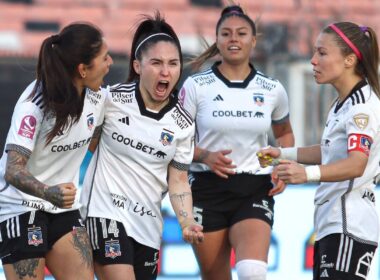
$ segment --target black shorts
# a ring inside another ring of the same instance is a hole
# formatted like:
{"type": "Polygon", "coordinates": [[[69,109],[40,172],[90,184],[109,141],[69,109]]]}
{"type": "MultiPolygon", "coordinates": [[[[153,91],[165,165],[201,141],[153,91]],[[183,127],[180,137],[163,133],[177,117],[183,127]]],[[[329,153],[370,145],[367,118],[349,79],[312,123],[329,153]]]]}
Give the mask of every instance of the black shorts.
{"type": "Polygon", "coordinates": [[[21,260],[35,258],[44,258],[46,253],[50,250],[56,241],[66,234],[70,232],[75,228],[84,227],[78,210],[75,210],[56,214],[53,214],[41,211],[31,211],[9,219],[1,223],[0,224],[0,248],[0,256],[3,264],[9,264],[17,262],[21,260]]]}
{"type": "Polygon", "coordinates": [[[375,253],[377,246],[359,242],[343,234],[331,234],[314,243],[314,257],[313,280],[362,280],[367,278],[371,263],[375,253]]]}
{"type": "Polygon", "coordinates": [[[93,251],[94,260],[102,265],[117,264],[129,264],[134,267],[135,279],[148,280],[157,278],[159,254],[158,250],[141,244],[137,242],[132,238],[128,236],[124,227],[123,224],[117,221],[104,218],[87,217],[86,224],[89,235],[93,251]]]}
{"type": "Polygon", "coordinates": [[[228,179],[224,179],[213,173],[207,172],[199,172],[190,174],[191,180],[191,185],[193,196],[193,214],[197,222],[202,224],[204,232],[209,232],[231,227],[234,224],[245,219],[254,218],[267,222],[272,228],[274,220],[274,198],[267,195],[272,186],[270,175],[254,175],[242,174],[230,176],[228,179]]]}

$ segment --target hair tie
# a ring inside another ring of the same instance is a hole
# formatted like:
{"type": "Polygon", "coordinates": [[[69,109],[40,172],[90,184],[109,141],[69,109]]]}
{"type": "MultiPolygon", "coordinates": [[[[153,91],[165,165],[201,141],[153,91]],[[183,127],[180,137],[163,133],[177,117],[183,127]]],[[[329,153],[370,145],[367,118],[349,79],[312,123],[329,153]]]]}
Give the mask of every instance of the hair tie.
{"type": "Polygon", "coordinates": [[[135,59],[137,57],[137,53],[139,49],[145,42],[154,37],[161,35],[166,36],[172,39],[173,39],[169,34],[163,33],[154,33],[156,34],[152,34],[144,39],[144,40],[141,41],[136,48],[134,55],[135,55],[135,59]]]}
{"type": "Polygon", "coordinates": [[[346,43],[352,50],[358,58],[361,62],[362,60],[362,55],[358,48],[353,44],[350,40],[338,27],[333,24],[330,24],[329,27],[335,31],[346,43]]]}
{"type": "Polygon", "coordinates": [[[368,31],[368,27],[366,26],[361,26],[359,27],[362,32],[364,33],[368,31]]]}

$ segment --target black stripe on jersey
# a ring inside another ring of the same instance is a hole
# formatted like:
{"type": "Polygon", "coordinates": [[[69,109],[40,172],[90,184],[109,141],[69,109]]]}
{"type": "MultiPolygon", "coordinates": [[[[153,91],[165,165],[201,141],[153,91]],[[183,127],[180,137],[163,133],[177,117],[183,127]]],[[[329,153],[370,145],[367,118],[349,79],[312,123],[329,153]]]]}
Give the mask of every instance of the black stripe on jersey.
{"type": "Polygon", "coordinates": [[[38,107],[41,109],[44,107],[43,98],[42,92],[37,92],[39,93],[36,93],[32,99],[32,103],[33,103],[38,107]]]}
{"type": "Polygon", "coordinates": [[[180,113],[185,119],[189,124],[190,126],[193,123],[191,115],[183,108],[182,104],[178,103],[177,103],[175,107],[177,108],[180,113]]]}
{"type": "Polygon", "coordinates": [[[202,72],[197,73],[191,76],[193,78],[199,77],[200,76],[207,75],[212,73],[212,69],[207,69],[209,70],[206,70],[202,72]]]}
{"type": "Polygon", "coordinates": [[[263,73],[259,71],[257,71],[256,74],[261,76],[274,82],[279,82],[279,80],[273,78],[268,76],[263,73]]]}
{"type": "Polygon", "coordinates": [[[349,181],[347,190],[341,198],[342,212],[342,229],[344,234],[356,241],[360,243],[366,244],[373,245],[377,246],[377,243],[375,242],[370,241],[362,239],[362,238],[355,236],[348,231],[347,222],[346,203],[346,198],[352,190],[353,188],[355,179],[353,179],[349,181]]]}
{"type": "Polygon", "coordinates": [[[357,83],[346,98],[341,102],[338,101],[334,110],[334,113],[337,113],[338,111],[343,105],[347,100],[351,100],[352,107],[353,106],[359,104],[363,104],[366,102],[364,94],[362,90],[363,87],[367,85],[367,83],[365,80],[361,80],[361,81],[357,83]]]}
{"type": "Polygon", "coordinates": [[[91,201],[92,193],[94,186],[94,182],[97,170],[100,151],[100,150],[101,149],[97,148],[94,153],[92,157],[93,159],[91,160],[95,160],[95,165],[93,173],[90,175],[92,176],[90,185],[90,189],[89,194],[87,200],[87,205],[83,205],[85,206],[85,209],[82,214],[82,218],[84,215],[84,219],[85,221],[88,217],[88,214],[91,201]]]}
{"type": "Polygon", "coordinates": [[[169,97],[169,103],[164,106],[159,112],[153,112],[146,109],[145,104],[141,95],[141,94],[138,83],[136,83],[135,93],[135,97],[138,105],[139,106],[140,114],[143,116],[158,120],[162,119],[165,115],[167,113],[171,110],[179,103],[178,98],[178,92],[175,90],[169,97]]]}
{"type": "Polygon", "coordinates": [[[127,84],[117,84],[111,87],[110,86],[110,91],[113,92],[133,92],[135,90],[136,84],[137,83],[131,83],[127,84]]]}
{"type": "Polygon", "coordinates": [[[190,164],[185,164],[178,162],[174,160],[170,160],[172,161],[168,164],[171,166],[179,170],[184,171],[188,171],[190,167],[190,164]]]}
{"type": "Polygon", "coordinates": [[[22,146],[14,144],[7,144],[5,150],[6,152],[11,151],[15,151],[22,155],[27,156],[29,158],[32,152],[28,149],[22,146]]]}
{"type": "Polygon", "coordinates": [[[217,62],[212,66],[211,70],[212,69],[216,77],[222,81],[227,87],[232,88],[246,88],[251,81],[253,80],[257,73],[256,69],[250,63],[251,71],[249,75],[248,75],[244,81],[240,82],[232,82],[223,76],[223,75],[219,70],[217,66],[222,62],[217,62]]]}

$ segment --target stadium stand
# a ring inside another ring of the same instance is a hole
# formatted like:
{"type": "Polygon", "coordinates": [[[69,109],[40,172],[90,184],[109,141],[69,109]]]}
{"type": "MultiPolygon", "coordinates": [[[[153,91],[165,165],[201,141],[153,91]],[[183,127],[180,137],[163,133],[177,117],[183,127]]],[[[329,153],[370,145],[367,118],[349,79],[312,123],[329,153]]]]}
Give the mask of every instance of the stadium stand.
{"type": "MultiPolygon", "coordinates": [[[[46,25],[62,27],[70,22],[79,20],[92,22],[101,27],[104,31],[110,46],[111,52],[117,54],[125,54],[128,50],[132,36],[131,28],[141,14],[151,14],[156,10],[160,10],[181,36],[185,43],[184,49],[189,52],[199,51],[199,35],[212,39],[215,35],[214,27],[219,15],[220,9],[217,5],[207,5],[216,2],[211,0],[195,1],[197,5],[190,0],[36,0],[30,1],[0,0],[0,56],[11,56],[16,55],[36,57],[42,39],[48,35],[54,33],[54,30],[49,31],[46,25]],[[12,44],[7,45],[5,40],[11,40],[21,42],[16,47],[12,44]],[[30,22],[34,22],[37,29],[30,30],[30,22]],[[39,25],[41,30],[37,30],[39,25]]],[[[339,0],[335,1],[325,0],[314,1],[304,0],[284,0],[280,1],[272,0],[262,1],[240,0],[235,2],[240,3],[253,18],[259,18],[261,26],[278,24],[284,26],[283,30],[288,30],[288,45],[295,50],[294,55],[304,57],[310,54],[310,38],[314,39],[321,27],[334,19],[355,21],[372,26],[380,33],[380,23],[376,18],[380,11],[380,0],[339,0]],[[306,22],[311,27],[303,28],[306,22]]],[[[231,1],[221,1],[223,5],[231,1]]]]}

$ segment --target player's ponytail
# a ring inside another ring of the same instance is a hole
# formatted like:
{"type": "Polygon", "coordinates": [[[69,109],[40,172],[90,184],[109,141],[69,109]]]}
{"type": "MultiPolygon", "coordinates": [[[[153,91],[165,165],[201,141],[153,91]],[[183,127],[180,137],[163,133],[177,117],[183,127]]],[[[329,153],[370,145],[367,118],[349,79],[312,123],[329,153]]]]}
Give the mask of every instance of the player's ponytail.
{"type": "Polygon", "coordinates": [[[43,109],[46,116],[55,117],[55,124],[51,131],[48,132],[46,143],[50,143],[51,141],[58,132],[67,128],[80,119],[83,108],[85,94],[79,95],[73,81],[78,75],[78,65],[82,63],[86,65],[91,65],[92,61],[100,52],[103,42],[103,37],[101,31],[96,27],[88,23],[73,23],[64,28],[60,33],[49,37],[44,40],[40,49],[37,67],[37,79],[35,87],[30,97],[40,93],[42,94],[43,109]]]}

